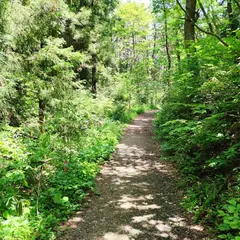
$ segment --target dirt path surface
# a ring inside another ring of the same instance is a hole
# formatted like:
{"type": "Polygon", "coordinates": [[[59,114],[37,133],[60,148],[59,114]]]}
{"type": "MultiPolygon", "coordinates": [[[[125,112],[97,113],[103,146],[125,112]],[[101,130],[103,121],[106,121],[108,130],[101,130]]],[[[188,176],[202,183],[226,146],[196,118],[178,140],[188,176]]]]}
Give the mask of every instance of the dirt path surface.
{"type": "Polygon", "coordinates": [[[167,162],[160,160],[159,147],[152,141],[153,131],[152,123],[154,116],[154,112],[150,111],[137,117],[127,129],[125,134],[122,138],[112,159],[104,165],[97,181],[100,196],[95,196],[91,198],[84,210],[68,221],[67,225],[72,229],[58,239],[61,240],[130,240],[137,239],[141,240],[172,239],[190,240],[210,239],[201,226],[194,225],[187,214],[179,206],[179,202],[182,196],[176,186],[178,181],[174,168],[167,162]]]}

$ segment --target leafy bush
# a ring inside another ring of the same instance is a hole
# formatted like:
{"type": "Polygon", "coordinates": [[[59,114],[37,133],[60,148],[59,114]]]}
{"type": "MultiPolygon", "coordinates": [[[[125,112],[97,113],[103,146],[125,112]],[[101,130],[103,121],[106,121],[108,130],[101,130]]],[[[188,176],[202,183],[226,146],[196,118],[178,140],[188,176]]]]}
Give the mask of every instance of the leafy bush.
{"type": "Polygon", "coordinates": [[[177,165],[182,175],[182,181],[181,186],[188,189],[186,192],[186,197],[181,204],[194,214],[196,220],[204,221],[208,226],[213,228],[222,239],[239,239],[239,199],[237,198],[239,189],[239,167],[240,147],[239,114],[240,110],[239,99],[239,79],[236,74],[239,70],[239,66],[233,65],[227,54],[224,62],[219,62],[211,63],[210,56],[205,52],[203,56],[201,54],[201,60],[205,65],[201,67],[201,71],[196,75],[194,79],[192,73],[186,69],[183,72],[177,71],[174,81],[166,94],[162,108],[156,115],[155,120],[155,126],[156,138],[161,141],[161,146],[163,153],[177,165]]]}
{"type": "Polygon", "coordinates": [[[233,198],[229,200],[228,200],[227,204],[223,205],[221,210],[218,210],[218,217],[222,219],[223,223],[222,223],[218,225],[218,229],[222,232],[230,232],[231,230],[231,233],[224,234],[217,236],[221,239],[232,239],[239,240],[240,238],[240,199],[233,198]]]}

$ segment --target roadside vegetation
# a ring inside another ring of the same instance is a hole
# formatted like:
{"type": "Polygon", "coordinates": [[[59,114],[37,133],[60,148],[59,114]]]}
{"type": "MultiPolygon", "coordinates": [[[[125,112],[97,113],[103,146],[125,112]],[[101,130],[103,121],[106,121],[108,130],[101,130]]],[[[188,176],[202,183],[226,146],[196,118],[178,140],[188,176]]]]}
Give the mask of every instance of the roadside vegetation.
{"type": "Polygon", "coordinates": [[[113,152],[124,127],[137,115],[155,104],[161,97],[157,89],[157,83],[148,84],[148,73],[151,68],[151,59],[146,59],[148,48],[146,39],[150,31],[151,13],[142,6],[128,4],[135,15],[124,11],[125,5],[116,9],[118,3],[114,1],[67,1],[57,0],[51,1],[38,0],[34,1],[0,1],[0,142],[0,239],[6,240],[35,239],[56,239],[55,228],[81,207],[81,203],[85,196],[95,191],[95,177],[99,171],[99,167],[113,152]],[[138,16],[140,20],[136,28],[127,28],[138,16]],[[128,42],[134,33],[135,43],[128,42]],[[148,98],[153,92],[155,97],[148,98]],[[127,19],[131,14],[133,19],[127,19]]]}
{"type": "Polygon", "coordinates": [[[181,187],[187,192],[182,205],[195,215],[195,221],[202,221],[216,234],[218,239],[240,239],[240,164],[240,70],[239,59],[240,55],[239,28],[239,16],[240,10],[238,1],[196,1],[192,0],[167,2],[155,0],[154,7],[157,23],[165,28],[165,40],[166,48],[170,49],[168,61],[165,65],[170,66],[165,72],[165,80],[170,84],[164,98],[161,110],[156,116],[155,126],[156,134],[161,143],[161,148],[165,158],[173,161],[180,170],[181,176],[181,187]]]}

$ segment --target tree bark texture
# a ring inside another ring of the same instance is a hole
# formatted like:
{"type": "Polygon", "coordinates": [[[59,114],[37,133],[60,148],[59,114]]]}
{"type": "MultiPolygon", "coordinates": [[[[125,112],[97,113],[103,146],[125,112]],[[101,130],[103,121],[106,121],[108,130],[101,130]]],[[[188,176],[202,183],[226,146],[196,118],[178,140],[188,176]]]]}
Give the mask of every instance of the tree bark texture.
{"type": "Polygon", "coordinates": [[[196,0],[186,0],[186,10],[187,14],[185,14],[184,31],[184,36],[185,44],[186,48],[189,48],[191,44],[195,39],[195,31],[196,13],[196,0]]]}

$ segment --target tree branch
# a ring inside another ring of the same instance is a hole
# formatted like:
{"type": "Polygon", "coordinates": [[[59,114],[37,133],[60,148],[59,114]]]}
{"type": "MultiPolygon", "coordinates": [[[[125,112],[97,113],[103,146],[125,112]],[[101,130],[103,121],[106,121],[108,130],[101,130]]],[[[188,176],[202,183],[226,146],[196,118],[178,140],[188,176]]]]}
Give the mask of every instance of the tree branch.
{"type": "Polygon", "coordinates": [[[210,21],[206,11],[205,10],[205,9],[201,1],[202,0],[198,0],[199,5],[207,21],[208,26],[209,24],[209,29],[211,33],[214,33],[213,27],[210,21]]]}
{"type": "Polygon", "coordinates": [[[195,22],[189,15],[188,13],[183,7],[179,1],[180,0],[176,0],[177,3],[185,14],[186,14],[197,29],[202,32],[208,35],[209,35],[213,36],[219,40],[224,46],[229,47],[229,45],[222,39],[217,35],[213,33],[207,31],[199,27],[195,22]]]}

